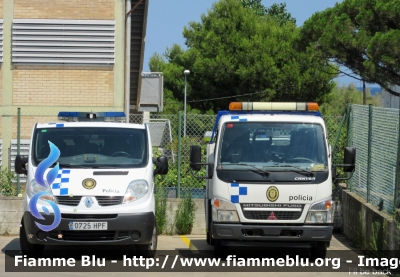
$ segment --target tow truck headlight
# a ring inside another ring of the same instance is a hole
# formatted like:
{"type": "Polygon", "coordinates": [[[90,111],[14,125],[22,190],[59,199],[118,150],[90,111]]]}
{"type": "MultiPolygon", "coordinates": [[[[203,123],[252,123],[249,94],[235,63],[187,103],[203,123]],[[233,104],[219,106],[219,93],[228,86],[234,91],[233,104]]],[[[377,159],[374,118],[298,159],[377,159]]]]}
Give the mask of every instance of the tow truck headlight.
{"type": "Polygon", "coordinates": [[[143,197],[148,193],[149,189],[149,188],[148,184],[146,180],[135,180],[130,183],[126,191],[123,201],[123,203],[127,203],[138,200],[143,197]]]}
{"type": "Polygon", "coordinates": [[[212,206],[212,213],[213,221],[220,222],[238,222],[239,218],[235,207],[234,204],[228,201],[217,198],[213,198],[211,202],[212,206]]]}
{"type": "Polygon", "coordinates": [[[30,184],[27,190],[27,195],[31,198],[36,194],[40,192],[48,192],[49,194],[44,195],[39,198],[39,199],[44,200],[49,200],[55,202],[55,199],[53,195],[52,191],[49,186],[48,187],[46,180],[45,182],[47,186],[45,187],[41,185],[38,184],[34,178],[33,180],[31,180],[30,184]]]}
{"type": "Polygon", "coordinates": [[[332,200],[331,198],[315,203],[310,207],[306,219],[306,223],[333,223],[334,214],[335,208],[335,204],[332,200]]]}

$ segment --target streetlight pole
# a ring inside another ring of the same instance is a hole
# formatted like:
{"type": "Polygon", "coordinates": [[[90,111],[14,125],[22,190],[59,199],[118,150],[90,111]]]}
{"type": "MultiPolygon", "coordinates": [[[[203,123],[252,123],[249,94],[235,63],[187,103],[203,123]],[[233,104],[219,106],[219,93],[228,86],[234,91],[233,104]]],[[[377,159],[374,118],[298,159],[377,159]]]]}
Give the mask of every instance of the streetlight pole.
{"type": "Polygon", "coordinates": [[[186,135],[186,100],[187,84],[186,86],[187,75],[191,74],[189,70],[184,70],[185,79],[185,83],[184,87],[185,85],[184,98],[184,133],[183,137],[187,136],[186,135]]]}

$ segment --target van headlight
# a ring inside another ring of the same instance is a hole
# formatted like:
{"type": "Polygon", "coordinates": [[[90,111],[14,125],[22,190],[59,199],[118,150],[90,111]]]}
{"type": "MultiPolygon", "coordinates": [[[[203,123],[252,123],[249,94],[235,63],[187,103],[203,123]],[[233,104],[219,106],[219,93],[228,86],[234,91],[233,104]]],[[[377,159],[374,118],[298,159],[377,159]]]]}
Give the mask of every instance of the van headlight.
{"type": "Polygon", "coordinates": [[[130,182],[130,183],[126,191],[123,201],[123,203],[127,203],[138,200],[143,197],[148,193],[149,189],[149,188],[148,184],[146,180],[137,180],[130,182]]]}
{"type": "Polygon", "coordinates": [[[333,223],[335,207],[335,203],[333,202],[331,198],[324,200],[313,204],[310,208],[307,215],[305,222],[308,223],[317,223],[315,224],[324,223],[333,223]]]}
{"type": "Polygon", "coordinates": [[[40,192],[46,192],[49,194],[44,195],[39,198],[41,200],[49,200],[55,202],[55,199],[53,195],[52,191],[48,185],[46,181],[45,180],[46,187],[43,186],[37,183],[35,179],[32,179],[30,183],[26,192],[29,198],[31,198],[35,195],[40,192]]]}
{"type": "Polygon", "coordinates": [[[239,218],[235,207],[234,204],[228,201],[217,198],[213,198],[211,202],[212,206],[212,213],[213,221],[218,222],[238,222],[239,218]]]}

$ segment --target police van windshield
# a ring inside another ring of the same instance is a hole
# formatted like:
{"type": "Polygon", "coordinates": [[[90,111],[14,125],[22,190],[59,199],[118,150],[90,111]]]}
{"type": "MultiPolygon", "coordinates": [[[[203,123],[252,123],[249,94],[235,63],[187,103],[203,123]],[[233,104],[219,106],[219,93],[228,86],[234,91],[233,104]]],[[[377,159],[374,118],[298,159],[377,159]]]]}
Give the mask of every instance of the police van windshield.
{"type": "Polygon", "coordinates": [[[219,153],[219,169],[242,169],[246,167],[250,169],[256,167],[263,170],[270,171],[290,171],[297,170],[306,172],[321,171],[327,170],[327,154],[322,126],[318,124],[296,123],[249,122],[226,123],[222,129],[222,141],[219,153]]]}
{"type": "Polygon", "coordinates": [[[59,128],[37,129],[35,132],[32,152],[34,165],[37,165],[49,156],[50,150],[48,141],[51,141],[60,151],[60,156],[58,160],[60,167],[67,168],[122,168],[143,167],[148,163],[147,152],[147,141],[146,130],[142,129],[121,128],[71,127],[59,128]]]}

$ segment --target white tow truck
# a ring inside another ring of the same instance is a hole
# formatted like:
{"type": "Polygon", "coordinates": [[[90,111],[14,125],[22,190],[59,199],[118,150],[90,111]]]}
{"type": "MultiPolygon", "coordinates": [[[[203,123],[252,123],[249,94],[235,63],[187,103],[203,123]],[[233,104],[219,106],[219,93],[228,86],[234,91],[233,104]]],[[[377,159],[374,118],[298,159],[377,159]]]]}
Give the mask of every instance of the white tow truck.
{"type": "Polygon", "coordinates": [[[157,231],[155,215],[154,178],[155,174],[166,174],[168,170],[168,163],[165,156],[153,158],[149,129],[145,124],[133,124],[121,123],[126,119],[124,112],[85,113],[75,112],[59,112],[59,122],[34,124],[28,157],[17,156],[15,162],[15,170],[17,174],[25,174],[27,178],[23,217],[21,221],[20,236],[20,245],[24,254],[40,255],[46,245],[125,245],[128,250],[135,249],[144,257],[154,257],[157,246],[157,231]]]}
{"type": "Polygon", "coordinates": [[[336,165],[332,164],[332,155],[326,128],[317,103],[231,102],[229,111],[220,111],[217,116],[213,132],[208,144],[206,162],[202,162],[200,146],[191,146],[190,160],[192,170],[197,171],[203,166],[207,166],[207,176],[195,176],[207,179],[205,203],[207,242],[213,246],[216,255],[223,255],[229,246],[308,247],[313,257],[324,257],[332,237],[335,203],[332,198],[332,186],[335,181],[347,179],[337,177],[336,167],[340,166],[351,175],[354,170],[355,158],[355,148],[347,147],[344,154],[344,164],[336,165]]]}

